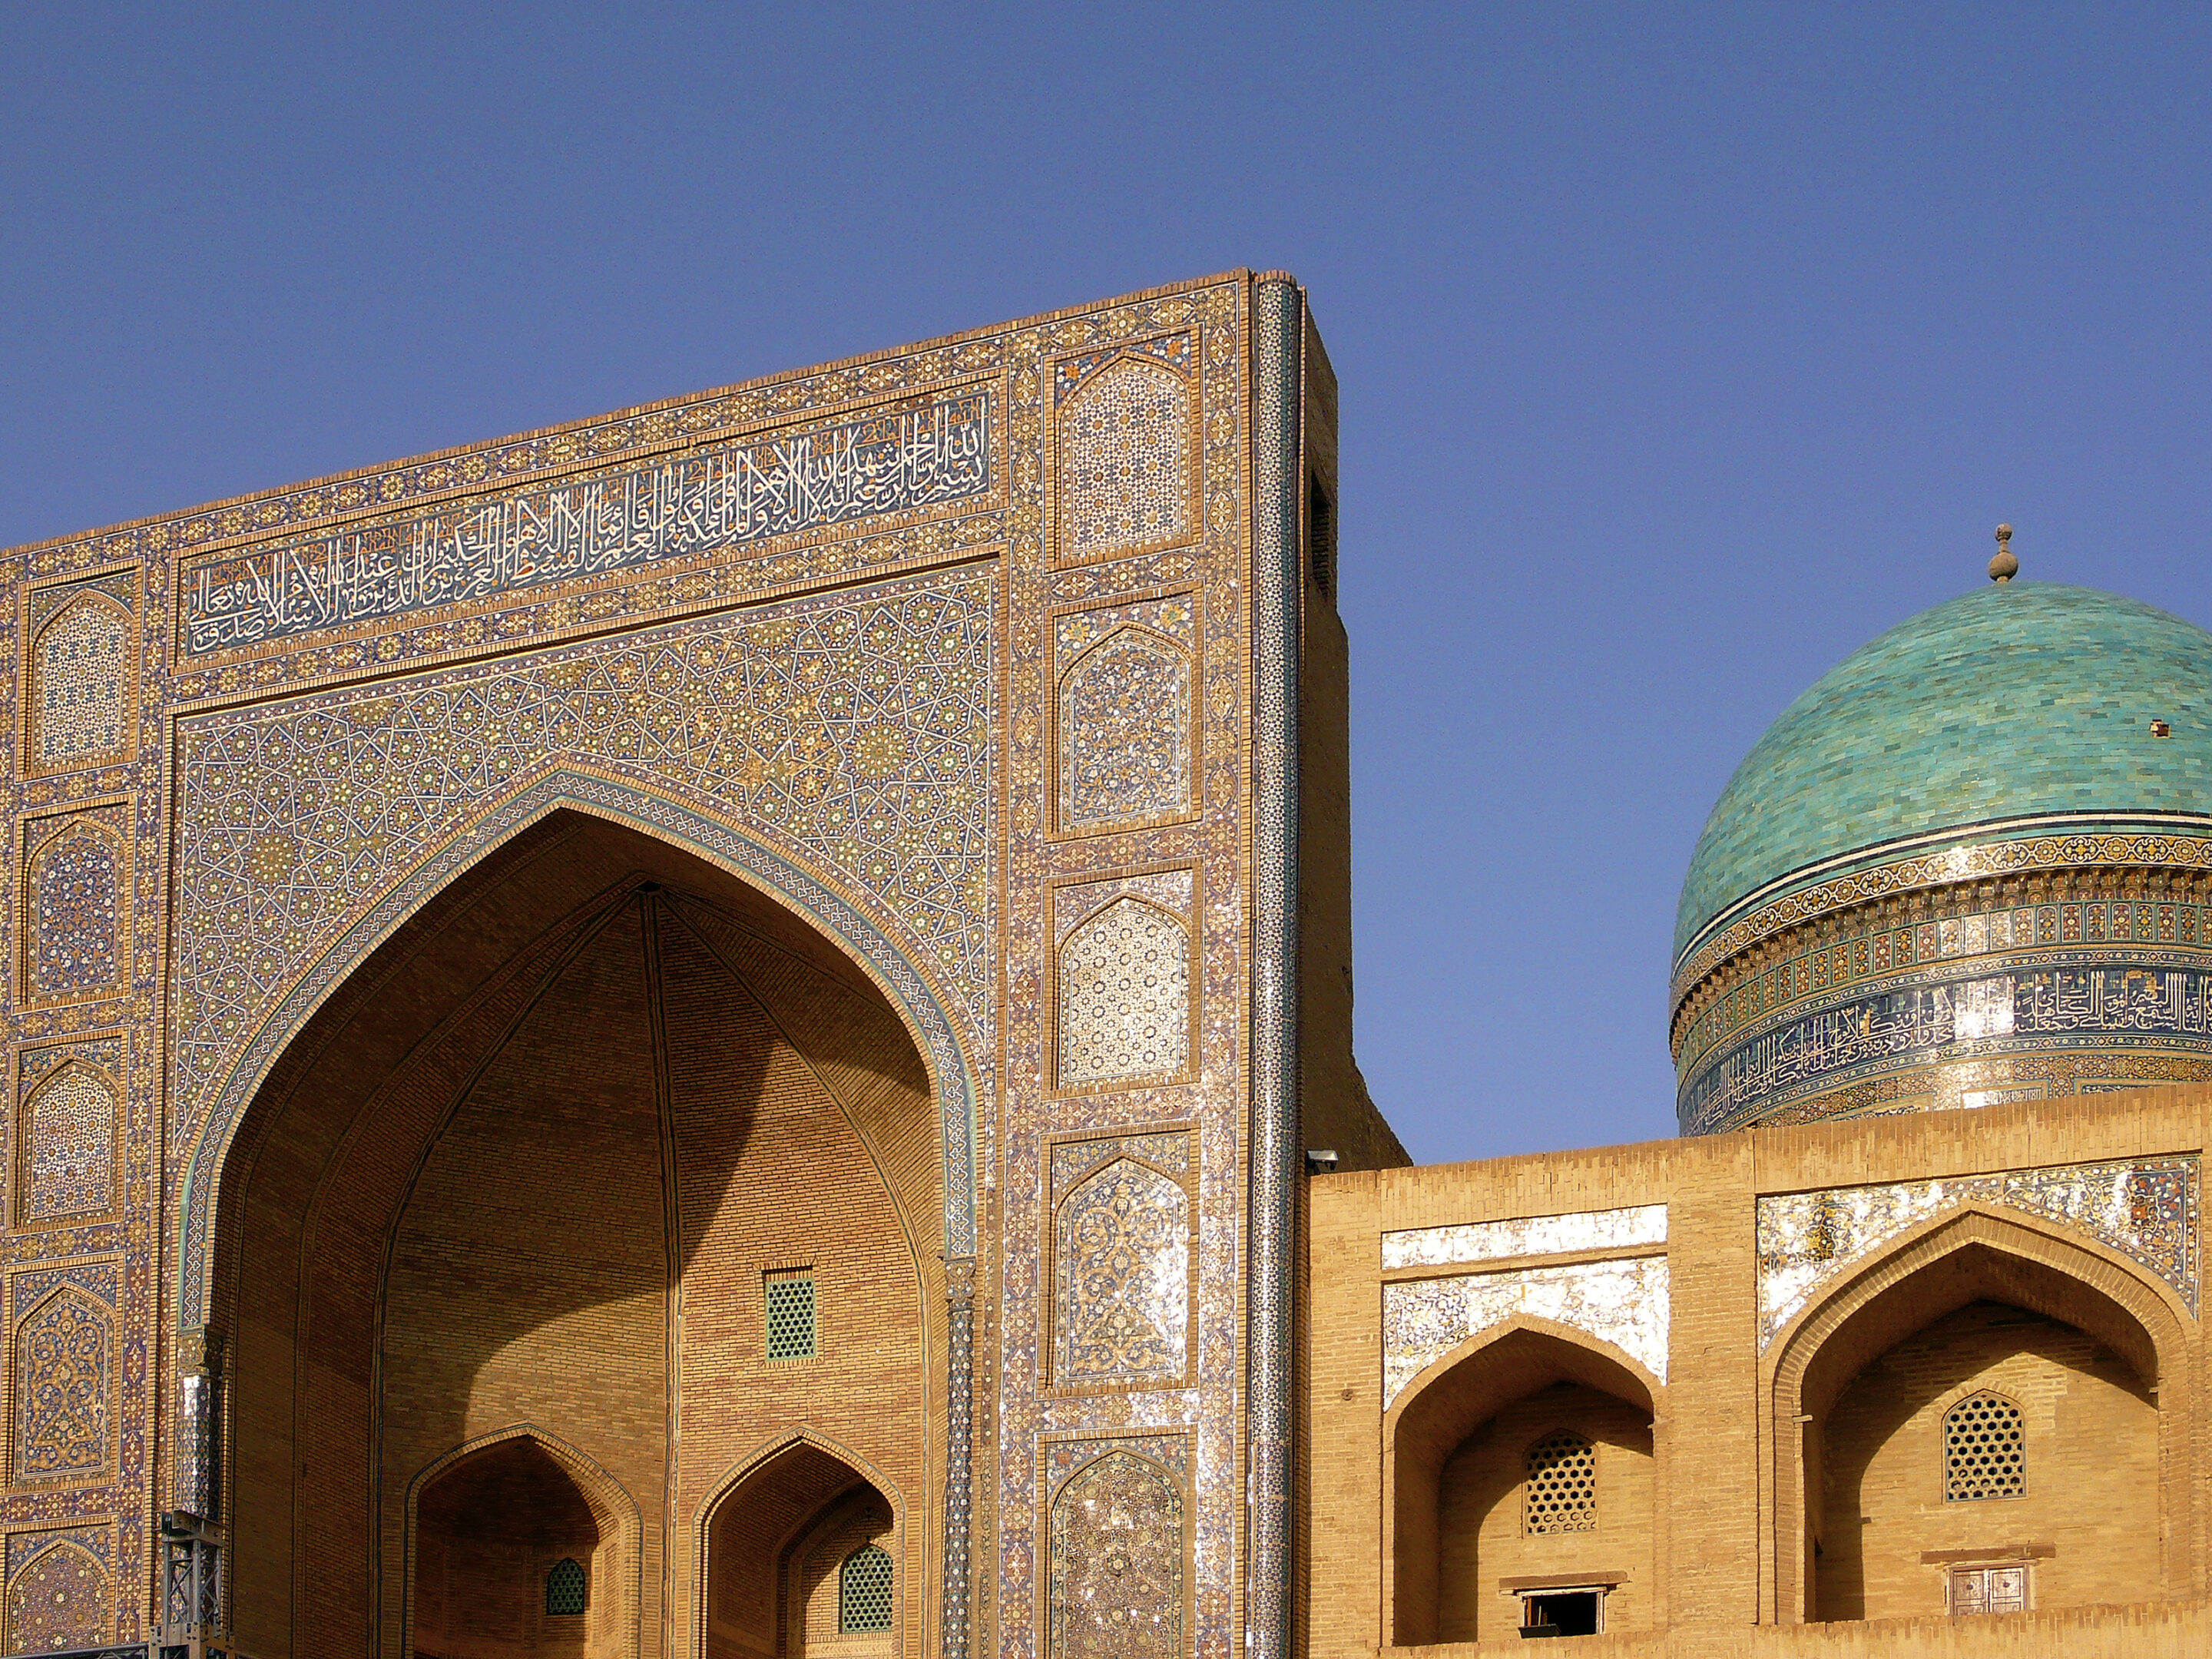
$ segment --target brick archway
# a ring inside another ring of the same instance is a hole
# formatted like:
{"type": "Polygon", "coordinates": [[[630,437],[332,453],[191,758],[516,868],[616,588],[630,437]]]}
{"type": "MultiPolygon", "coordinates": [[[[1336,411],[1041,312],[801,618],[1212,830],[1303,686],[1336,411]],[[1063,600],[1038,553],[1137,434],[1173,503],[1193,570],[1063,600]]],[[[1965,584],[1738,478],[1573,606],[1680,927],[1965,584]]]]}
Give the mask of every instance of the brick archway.
{"type": "MultiPolygon", "coordinates": [[[[312,1647],[364,1618],[391,1652],[408,1607],[398,1498],[426,1457],[517,1418],[573,1446],[641,1497],[647,1558],[663,1559],[683,1535],[731,1441],[799,1418],[826,1419],[912,1490],[939,1492],[958,1421],[944,1237],[943,1137],[933,1073],[900,1012],[836,939],[714,864],[609,815],[550,809],[401,923],[325,1000],[275,1065],[232,1147],[220,1220],[216,1308],[234,1346],[226,1384],[235,1445],[222,1462],[236,1639],[270,1654],[312,1647]],[[807,1338],[789,1355],[769,1350],[763,1306],[769,1280],[809,1285],[807,1338]],[[367,1538],[343,1517],[365,1510],[367,1538]]],[[[647,1571],[639,1606],[641,1653],[676,1651],[690,1588],[678,1572],[647,1571]]]]}
{"type": "Polygon", "coordinates": [[[2019,1212],[1975,1204],[1948,1212],[1905,1234],[1830,1290],[1778,1334],[1767,1364],[1774,1492],[1771,1618],[1794,1624],[1813,1616],[1814,1538],[1808,1450],[1809,1434],[1865,1368],[1922,1330],[1978,1301],[2015,1307],[2086,1334],[2117,1355],[2157,1407],[2158,1506],[2163,1517],[2157,1579],[2168,1594],[2186,1593],[2202,1582],[2194,1545],[2202,1523],[2192,1474],[2197,1402],[2195,1320],[2171,1291],[2103,1245],[2019,1212]]]}
{"type": "MultiPolygon", "coordinates": [[[[1653,1480],[1662,1480],[1665,1386],[1644,1366],[1615,1346],[1553,1321],[1522,1315],[1483,1329],[1443,1355],[1411,1381],[1384,1417],[1382,1504],[1383,1645],[1424,1645],[1440,1641],[1440,1505],[1445,1467],[1459,1450],[1502,1412],[1559,1383],[1616,1401],[1644,1423],[1651,1437],[1653,1480]]],[[[1648,1593],[1656,1596],[1664,1567],[1654,1566],[1648,1593]]],[[[1663,1487],[1654,1485],[1653,1513],[1663,1506],[1663,1487]]],[[[1663,1606],[1653,1606],[1653,1618],[1663,1618],[1663,1606]]]]}

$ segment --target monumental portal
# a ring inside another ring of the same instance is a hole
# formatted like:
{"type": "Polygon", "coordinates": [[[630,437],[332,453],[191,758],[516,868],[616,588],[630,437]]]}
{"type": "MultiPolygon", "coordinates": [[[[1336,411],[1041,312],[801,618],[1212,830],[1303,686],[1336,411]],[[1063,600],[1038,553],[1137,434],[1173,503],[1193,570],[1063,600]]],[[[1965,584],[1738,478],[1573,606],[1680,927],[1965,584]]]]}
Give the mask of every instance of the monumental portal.
{"type": "Polygon", "coordinates": [[[2006,580],[1903,625],[1808,692],[1729,786],[1685,886],[1673,1001],[1683,1141],[1413,1171],[1352,1063],[1346,640],[1335,614],[1336,384],[1295,281],[1245,271],[10,551],[9,889],[0,1651],[758,1659],[1279,1659],[1559,1634],[1628,1654],[2083,1651],[2182,1654],[2206,1639],[2208,1492],[2197,1195],[2212,1051],[2212,635],[2110,595],[2006,580]]]}

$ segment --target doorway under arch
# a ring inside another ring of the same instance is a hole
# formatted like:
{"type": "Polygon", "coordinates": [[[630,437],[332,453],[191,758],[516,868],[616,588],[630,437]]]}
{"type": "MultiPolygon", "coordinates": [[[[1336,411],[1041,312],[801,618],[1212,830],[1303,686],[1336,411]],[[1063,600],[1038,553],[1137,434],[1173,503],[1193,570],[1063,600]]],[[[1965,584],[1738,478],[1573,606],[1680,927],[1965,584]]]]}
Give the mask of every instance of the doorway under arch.
{"type": "Polygon", "coordinates": [[[1525,1319],[1474,1338],[1412,1382],[1385,1426],[1389,1455],[1385,1561],[1387,1639],[1399,1646],[1512,1638],[1525,1624],[1567,1622],[1565,1632],[1647,1629],[1658,1622],[1654,1519],[1660,1511],[1656,1382],[1625,1355],[1566,1328],[1525,1319]]]}
{"type": "Polygon", "coordinates": [[[1784,1616],[1823,1622],[2152,1600],[2167,1592],[2189,1525],[2188,1455],[2161,1407],[2188,1386],[2185,1366],[2166,1363],[2181,1351],[2179,1322],[2160,1293],[2097,1249],[2003,1215],[1967,1210],[1909,1237],[1802,1318],[1778,1349],[1774,1370],[1778,1516],[1802,1516],[1780,1528],[1784,1616]]]}
{"type": "Polygon", "coordinates": [[[611,1479],[573,1451],[526,1427],[459,1450],[424,1473],[412,1494],[409,1561],[409,1646],[417,1659],[615,1659],[635,1651],[637,1636],[640,1522],[635,1505],[611,1479]]]}
{"type": "MultiPolygon", "coordinates": [[[[942,1140],[930,1076],[907,1026],[871,977],[809,922],[704,860],[623,824],[562,811],[516,836],[425,904],[339,987],[278,1059],[239,1127],[218,1193],[216,1311],[228,1339],[232,1631],[240,1648],[272,1656],[359,1644],[363,1629],[396,1655],[409,1614],[406,1493],[448,1451],[518,1421],[539,1425],[636,1501],[643,1562],[629,1651],[653,1656],[694,1606],[693,1565],[678,1546],[735,1452],[802,1422],[822,1425],[900,1485],[927,1492],[945,1431],[942,1140]]],[[[489,1495],[529,1484],[513,1470],[420,1496],[447,1526],[448,1563],[471,1532],[495,1536],[489,1495]]],[[[605,1540],[586,1544],[574,1503],[544,1497],[574,1524],[545,1572],[572,1559],[598,1596],[605,1540]]],[[[519,1445],[470,1467],[529,1468],[557,1497],[562,1460],[519,1445]]]]}
{"type": "Polygon", "coordinates": [[[753,1462],[704,1510],[701,1535],[706,1589],[700,1622],[706,1659],[889,1659],[906,1649],[916,1611],[908,1584],[920,1562],[901,1522],[901,1508],[881,1471],[866,1471],[817,1437],[805,1435],[753,1462]]]}

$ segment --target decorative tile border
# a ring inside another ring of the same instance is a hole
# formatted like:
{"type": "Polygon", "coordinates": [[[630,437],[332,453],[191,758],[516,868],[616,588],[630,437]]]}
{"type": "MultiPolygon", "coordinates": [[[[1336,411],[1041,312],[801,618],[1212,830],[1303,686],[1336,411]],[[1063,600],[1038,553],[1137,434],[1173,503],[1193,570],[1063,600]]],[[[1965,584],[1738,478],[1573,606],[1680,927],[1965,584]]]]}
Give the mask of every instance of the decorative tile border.
{"type": "Polygon", "coordinates": [[[1758,1202],[1759,1346],[1762,1352],[1826,1285],[1873,1257],[1886,1243],[1933,1217],[1974,1203],[2001,1206],[2073,1228],[2136,1261],[2172,1287],[2194,1313],[2199,1300],[2199,1168],[2194,1156],[2053,1167],[1991,1175],[1764,1196],[1758,1202]]]}
{"type": "Polygon", "coordinates": [[[1669,1272],[1666,1256],[1643,1257],[1387,1284],[1383,1288],[1383,1403],[1386,1412],[1412,1380],[1435,1360],[1472,1336],[1519,1314],[1541,1318],[1584,1332],[1625,1351],[1663,1383],[1667,1381],[1669,1324],[1669,1272]]]}
{"type": "Polygon", "coordinates": [[[1667,1243],[1668,1212],[1665,1204],[1653,1205],[1387,1232],[1382,1236],[1382,1266],[1387,1269],[1620,1249],[1667,1243]]]}

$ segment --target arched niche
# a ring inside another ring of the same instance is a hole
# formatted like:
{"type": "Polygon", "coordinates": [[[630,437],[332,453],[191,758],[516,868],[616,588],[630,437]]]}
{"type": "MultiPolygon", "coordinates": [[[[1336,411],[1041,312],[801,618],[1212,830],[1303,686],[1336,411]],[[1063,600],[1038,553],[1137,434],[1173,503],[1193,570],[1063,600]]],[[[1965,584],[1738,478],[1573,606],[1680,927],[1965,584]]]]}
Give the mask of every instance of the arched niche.
{"type": "Polygon", "coordinates": [[[923,1567],[908,1527],[901,1490],[883,1471],[842,1443],[806,1429],[763,1447],[727,1474],[702,1506],[693,1547],[699,1565],[694,1634],[696,1650],[709,1659],[882,1659],[920,1650],[924,1608],[912,1591],[923,1567]],[[847,1573],[855,1557],[872,1548],[888,1559],[887,1584],[862,1561],[860,1571],[847,1573]],[[886,1609],[883,1618],[854,1616],[865,1610],[886,1609]]]}
{"type": "Polygon", "coordinates": [[[2035,1605],[2050,1607],[2149,1598],[2193,1585],[2197,1503],[2190,1474],[2196,1393],[2187,1333],[2195,1322],[2170,1291],[2095,1242],[2012,1212],[1974,1206],[1923,1224],[1844,1279],[1777,1337],[1771,1363],[1777,1601],[1784,1622],[1943,1613],[1951,1571],[2014,1559],[2033,1567],[2035,1605]],[[1941,1421],[1951,1407],[1981,1389],[2073,1396],[2063,1410],[2044,1409],[2030,1427],[2027,1456],[2046,1470],[2033,1499],[1961,1503],[1945,1495],[1941,1421]]]}
{"type": "MultiPolygon", "coordinates": [[[[517,1419],[574,1449],[638,1499],[648,1558],[687,1534],[709,1480],[737,1450],[798,1421],[823,1421],[907,1487],[927,1491],[945,1464],[950,1366],[941,1117],[933,1075],[901,1012],[836,938],[691,849],[597,813],[551,810],[426,896],[326,995],[273,1060],[230,1143],[218,1191],[212,1322],[224,1333],[230,1445],[221,1464],[234,1629],[241,1648],[270,1656],[312,1650],[322,1630],[377,1624],[393,1642],[406,1610],[401,1496],[427,1459],[517,1419]],[[796,1275],[812,1279],[818,1340],[795,1360],[767,1352],[766,1284],[796,1275]]],[[[690,1606],[690,1578],[647,1572],[638,1607],[642,1653],[690,1606]]]]}
{"type": "Polygon", "coordinates": [[[408,1491],[407,1650],[431,1659],[618,1659],[638,1648],[641,1528],[637,1504],[610,1474],[574,1448],[532,1425],[520,1425],[485,1436],[440,1458],[417,1475],[408,1491]],[[580,1596],[555,1594],[568,1591],[571,1574],[580,1578],[580,1596]]]}
{"type": "Polygon", "coordinates": [[[1646,1628],[1663,1622],[1655,1517],[1662,1511],[1663,1385],[1619,1347],[1550,1321],[1523,1316],[1475,1334],[1411,1380],[1384,1419],[1384,1643],[1398,1646],[1511,1637],[1520,1605],[1499,1581],[1576,1575],[1619,1583],[1607,1595],[1607,1630],[1646,1628]],[[1563,1431],[1591,1442],[1598,1453],[1598,1526],[1569,1538],[1536,1537],[1504,1560],[1496,1547],[1502,1531],[1521,1532],[1519,1503],[1532,1446],[1563,1431]],[[1528,1565],[1531,1559],[1559,1568],[1554,1573],[1528,1565]]]}

